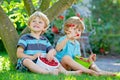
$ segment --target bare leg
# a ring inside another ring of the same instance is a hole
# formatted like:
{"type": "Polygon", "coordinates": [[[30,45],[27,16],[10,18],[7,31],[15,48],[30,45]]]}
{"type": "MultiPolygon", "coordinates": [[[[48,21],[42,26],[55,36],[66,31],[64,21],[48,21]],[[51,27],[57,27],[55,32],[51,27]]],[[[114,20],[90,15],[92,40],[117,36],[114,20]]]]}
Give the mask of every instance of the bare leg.
{"type": "Polygon", "coordinates": [[[93,63],[90,68],[91,69],[95,71],[99,72],[100,75],[105,75],[116,76],[116,74],[112,72],[105,71],[101,70],[93,61],[93,63]]]}
{"type": "Polygon", "coordinates": [[[25,66],[32,72],[46,74],[51,74],[58,75],[58,70],[56,69],[53,71],[49,71],[45,69],[43,69],[32,61],[33,60],[28,59],[24,59],[23,64],[25,66]]]}
{"type": "Polygon", "coordinates": [[[74,61],[70,56],[66,55],[67,56],[64,56],[61,62],[63,64],[67,65],[72,69],[77,70],[81,70],[85,73],[88,73],[89,74],[98,76],[99,74],[95,71],[88,69],[74,61]]]}
{"type": "Polygon", "coordinates": [[[73,71],[67,71],[61,64],[58,69],[59,69],[59,73],[60,72],[67,75],[78,75],[82,73],[82,71],[81,70],[73,71]]]}

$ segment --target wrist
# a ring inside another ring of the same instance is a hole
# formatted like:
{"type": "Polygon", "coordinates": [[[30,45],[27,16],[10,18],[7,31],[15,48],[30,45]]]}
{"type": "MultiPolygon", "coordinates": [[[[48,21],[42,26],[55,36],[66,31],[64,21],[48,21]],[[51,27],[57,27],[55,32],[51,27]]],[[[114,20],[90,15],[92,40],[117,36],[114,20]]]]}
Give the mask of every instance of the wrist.
{"type": "Polygon", "coordinates": [[[35,56],[31,56],[31,59],[34,60],[37,58],[35,56]]]}
{"type": "Polygon", "coordinates": [[[67,35],[65,39],[66,39],[67,42],[69,39],[70,39],[67,35]]]}

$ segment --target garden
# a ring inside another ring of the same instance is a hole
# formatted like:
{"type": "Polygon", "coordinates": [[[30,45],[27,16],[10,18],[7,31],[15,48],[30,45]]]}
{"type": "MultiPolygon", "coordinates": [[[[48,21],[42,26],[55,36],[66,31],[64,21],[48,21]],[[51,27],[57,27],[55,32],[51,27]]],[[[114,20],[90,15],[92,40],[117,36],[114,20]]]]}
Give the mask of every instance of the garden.
{"type": "Polygon", "coordinates": [[[120,22],[120,18],[119,20],[120,14],[120,0],[111,0],[107,1],[103,0],[64,0],[64,3],[63,0],[1,0],[0,3],[0,80],[38,80],[36,79],[44,80],[48,79],[49,80],[119,80],[120,78],[120,72],[117,77],[103,76],[92,76],[87,74],[77,75],[68,75],[60,74],[57,76],[48,74],[46,75],[27,72],[23,72],[17,71],[15,70],[15,66],[17,61],[16,52],[16,45],[19,38],[22,35],[29,32],[29,30],[26,26],[28,17],[36,10],[41,11],[47,15],[50,21],[49,29],[47,31],[44,35],[45,35],[54,47],[59,37],[63,35],[64,34],[63,27],[65,20],[72,16],[78,16],[85,24],[85,30],[82,34],[81,38],[85,36],[86,37],[87,36],[88,43],[87,43],[83,49],[81,46],[83,52],[83,54],[85,49],[85,54],[88,56],[91,51],[96,54],[99,55],[106,55],[104,56],[111,55],[116,55],[120,56],[120,28],[119,30],[120,22]]]}

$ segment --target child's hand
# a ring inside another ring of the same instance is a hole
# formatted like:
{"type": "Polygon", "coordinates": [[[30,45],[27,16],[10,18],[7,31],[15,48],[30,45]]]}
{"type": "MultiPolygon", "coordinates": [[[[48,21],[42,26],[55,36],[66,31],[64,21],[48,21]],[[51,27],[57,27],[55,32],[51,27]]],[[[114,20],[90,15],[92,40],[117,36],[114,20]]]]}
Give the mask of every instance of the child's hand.
{"type": "Polygon", "coordinates": [[[96,54],[91,54],[89,58],[89,60],[93,62],[96,61],[96,54]]]}
{"type": "Polygon", "coordinates": [[[54,55],[52,53],[48,53],[46,56],[47,60],[50,61],[54,59],[54,55]]]}
{"type": "Polygon", "coordinates": [[[33,55],[33,59],[34,61],[37,57],[41,56],[41,53],[37,53],[33,55]]]}
{"type": "Polygon", "coordinates": [[[74,39],[76,35],[75,30],[71,28],[70,30],[69,28],[69,31],[67,35],[68,38],[70,39],[74,39]]]}

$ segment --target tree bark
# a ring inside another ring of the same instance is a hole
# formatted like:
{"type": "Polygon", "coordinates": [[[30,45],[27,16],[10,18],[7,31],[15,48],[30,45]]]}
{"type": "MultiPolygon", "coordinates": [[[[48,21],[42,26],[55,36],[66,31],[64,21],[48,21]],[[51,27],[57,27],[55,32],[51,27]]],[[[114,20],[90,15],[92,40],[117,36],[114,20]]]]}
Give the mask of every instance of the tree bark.
{"type": "Polygon", "coordinates": [[[33,4],[31,0],[22,0],[24,1],[24,5],[27,12],[29,16],[35,11],[34,5],[33,4]]]}
{"type": "Polygon", "coordinates": [[[71,6],[76,0],[66,0],[62,1],[64,0],[59,0],[59,1],[52,5],[52,7],[48,9],[44,12],[48,17],[50,21],[51,21],[60,14],[71,6]]]}
{"type": "Polygon", "coordinates": [[[0,36],[2,40],[6,50],[10,58],[10,62],[13,62],[11,64],[15,65],[17,60],[16,53],[16,46],[18,39],[18,34],[13,24],[7,16],[6,14],[1,7],[0,5],[0,36]]]}
{"type": "Polygon", "coordinates": [[[42,0],[42,1],[38,10],[43,12],[45,10],[49,8],[49,3],[50,5],[51,0],[42,0]]]}

